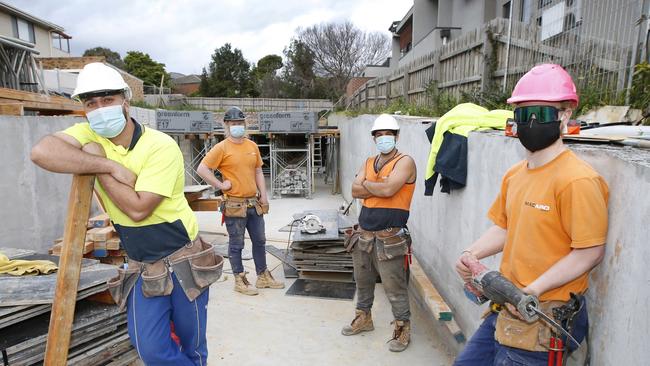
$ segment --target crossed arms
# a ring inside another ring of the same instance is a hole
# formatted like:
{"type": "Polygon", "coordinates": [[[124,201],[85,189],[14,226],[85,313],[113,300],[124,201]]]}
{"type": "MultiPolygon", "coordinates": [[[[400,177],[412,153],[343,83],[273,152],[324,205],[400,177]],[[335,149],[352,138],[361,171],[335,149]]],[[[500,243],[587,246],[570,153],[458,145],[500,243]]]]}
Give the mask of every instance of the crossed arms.
{"type": "Polygon", "coordinates": [[[132,220],[138,222],[147,218],[160,203],[164,197],[154,193],[142,191],[138,192],[134,190],[135,184],[137,178],[135,174],[121,164],[107,158],[103,149],[99,144],[90,143],[83,146],[73,137],[61,132],[42,138],[31,150],[31,159],[34,163],[42,168],[52,172],[74,174],[95,174],[100,183],[113,203],[132,220]]]}

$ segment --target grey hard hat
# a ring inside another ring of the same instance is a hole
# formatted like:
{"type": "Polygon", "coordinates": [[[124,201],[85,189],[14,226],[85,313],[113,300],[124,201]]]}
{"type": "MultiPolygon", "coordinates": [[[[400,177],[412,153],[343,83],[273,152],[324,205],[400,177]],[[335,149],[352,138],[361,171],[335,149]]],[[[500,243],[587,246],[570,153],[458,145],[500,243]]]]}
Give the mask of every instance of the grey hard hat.
{"type": "Polygon", "coordinates": [[[228,109],[224,115],[223,121],[227,121],[240,120],[245,120],[245,116],[243,112],[240,108],[236,107],[233,106],[228,109]]]}

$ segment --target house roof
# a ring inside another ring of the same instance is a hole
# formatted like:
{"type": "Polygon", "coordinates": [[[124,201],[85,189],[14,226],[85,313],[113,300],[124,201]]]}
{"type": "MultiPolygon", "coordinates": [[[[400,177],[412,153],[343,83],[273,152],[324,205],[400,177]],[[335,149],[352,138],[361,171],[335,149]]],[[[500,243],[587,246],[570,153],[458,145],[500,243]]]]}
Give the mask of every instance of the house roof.
{"type": "Polygon", "coordinates": [[[56,31],[56,32],[68,37],[71,38],[64,33],[64,28],[60,26],[37,17],[3,2],[0,2],[0,11],[8,13],[30,21],[48,30],[56,31]]]}
{"type": "Polygon", "coordinates": [[[172,80],[175,79],[183,77],[187,76],[186,75],[181,73],[175,72],[169,72],[170,77],[172,80]]]}
{"type": "Polygon", "coordinates": [[[412,17],[414,9],[413,5],[400,21],[394,21],[389,28],[389,30],[393,33],[399,33],[412,17]]]}
{"type": "Polygon", "coordinates": [[[201,78],[197,75],[189,75],[178,78],[172,79],[172,83],[177,85],[184,84],[190,84],[199,83],[201,82],[201,78]]]}

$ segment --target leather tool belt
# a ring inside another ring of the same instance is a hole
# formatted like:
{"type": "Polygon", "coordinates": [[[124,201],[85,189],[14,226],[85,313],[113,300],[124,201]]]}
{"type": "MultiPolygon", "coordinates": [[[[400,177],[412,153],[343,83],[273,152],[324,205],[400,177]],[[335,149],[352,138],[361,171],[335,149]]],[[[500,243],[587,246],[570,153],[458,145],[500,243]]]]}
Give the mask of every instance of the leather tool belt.
{"type": "MultiPolygon", "coordinates": [[[[529,323],[519,319],[509,312],[508,308],[504,306],[499,311],[495,327],[495,339],[502,345],[529,351],[538,352],[548,352],[550,348],[550,340],[554,331],[553,327],[541,319],[536,320],[535,322],[529,323]]],[[[546,301],[540,303],[540,308],[544,313],[553,318],[553,309],[565,305],[567,302],[559,301],[546,301]]]]}
{"type": "Polygon", "coordinates": [[[411,237],[408,229],[393,227],[378,231],[366,231],[355,225],[355,228],[346,233],[346,248],[348,251],[359,250],[370,254],[374,250],[376,250],[377,256],[380,261],[390,260],[391,259],[401,257],[408,254],[411,243],[411,237]]]}
{"type": "Polygon", "coordinates": [[[142,292],[145,297],[166,296],[171,294],[174,285],[171,274],[175,273],[179,283],[187,297],[190,301],[194,301],[198,296],[221,276],[223,265],[223,258],[215,253],[211,244],[207,243],[198,235],[196,239],[168,256],[153,263],[138,262],[129,257],[125,268],[118,268],[118,276],[108,281],[108,288],[115,302],[123,309],[126,305],[126,301],[131,290],[140,276],[142,277],[142,292]]]}
{"type": "Polygon", "coordinates": [[[246,217],[248,208],[255,208],[258,215],[263,215],[269,212],[269,204],[262,204],[257,197],[243,198],[236,197],[224,196],[224,200],[222,204],[221,210],[224,216],[229,217],[237,217],[242,218],[246,217]]]}

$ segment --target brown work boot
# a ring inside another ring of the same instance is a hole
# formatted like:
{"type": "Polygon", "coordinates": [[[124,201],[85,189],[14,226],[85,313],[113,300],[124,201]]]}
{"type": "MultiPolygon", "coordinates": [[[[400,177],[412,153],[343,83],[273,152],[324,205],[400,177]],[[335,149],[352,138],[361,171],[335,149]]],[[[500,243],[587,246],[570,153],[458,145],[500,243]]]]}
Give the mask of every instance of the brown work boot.
{"type": "Polygon", "coordinates": [[[371,314],[371,311],[366,312],[362,310],[358,309],[355,312],[355,317],[350,325],[343,326],[341,333],[346,336],[355,335],[365,331],[370,331],[374,330],[374,327],[371,314]]]}
{"type": "Polygon", "coordinates": [[[407,348],[410,341],[410,331],[411,327],[410,325],[410,321],[400,321],[396,320],[392,322],[395,324],[395,329],[393,333],[393,338],[388,342],[390,351],[395,352],[402,352],[407,348]]]}
{"type": "Polygon", "coordinates": [[[284,282],[276,281],[273,277],[270,271],[267,269],[262,273],[258,275],[255,287],[262,288],[281,289],[285,287],[284,282]]]}
{"type": "Polygon", "coordinates": [[[252,287],[251,283],[247,280],[246,275],[249,272],[243,272],[234,275],[235,279],[235,285],[234,290],[241,293],[245,295],[253,296],[254,295],[258,295],[258,290],[252,287]]]}

